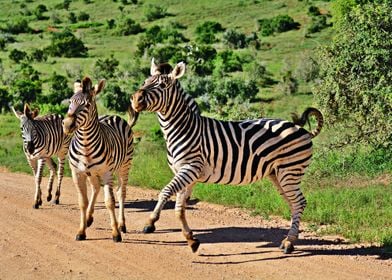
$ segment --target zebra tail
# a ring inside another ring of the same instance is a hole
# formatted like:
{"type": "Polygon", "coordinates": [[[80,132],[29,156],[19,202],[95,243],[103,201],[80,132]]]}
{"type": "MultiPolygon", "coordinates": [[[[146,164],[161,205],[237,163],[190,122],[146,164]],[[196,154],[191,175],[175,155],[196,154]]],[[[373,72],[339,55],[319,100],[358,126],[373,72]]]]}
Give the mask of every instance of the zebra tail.
{"type": "Polygon", "coordinates": [[[127,112],[128,116],[128,124],[131,128],[136,124],[139,114],[139,113],[135,111],[132,107],[132,105],[129,105],[128,108],[127,112]]]}
{"type": "Polygon", "coordinates": [[[317,122],[317,127],[313,130],[309,132],[312,138],[316,137],[320,132],[323,126],[324,122],[323,116],[321,112],[317,109],[316,108],[308,107],[303,113],[300,118],[296,113],[292,113],[292,115],[293,123],[302,127],[307,123],[309,123],[309,117],[313,116],[316,118],[317,122]]]}

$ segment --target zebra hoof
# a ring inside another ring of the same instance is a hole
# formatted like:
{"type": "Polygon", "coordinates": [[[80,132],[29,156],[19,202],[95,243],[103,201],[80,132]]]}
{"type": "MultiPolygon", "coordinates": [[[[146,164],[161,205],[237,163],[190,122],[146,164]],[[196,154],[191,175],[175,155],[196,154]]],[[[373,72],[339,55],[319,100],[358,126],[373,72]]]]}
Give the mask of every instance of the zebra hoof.
{"type": "Polygon", "coordinates": [[[118,242],[122,242],[122,238],[120,234],[119,235],[113,236],[113,241],[117,243],[118,242]]]}
{"type": "Polygon", "coordinates": [[[42,201],[41,203],[38,201],[37,201],[33,204],[33,208],[35,209],[39,209],[40,205],[42,205],[42,201]]]}
{"type": "Polygon", "coordinates": [[[124,225],[120,225],[119,227],[119,231],[123,232],[124,233],[128,232],[127,231],[126,226],[124,225]]]}
{"type": "Polygon", "coordinates": [[[196,253],[200,245],[200,241],[197,239],[192,239],[194,240],[189,240],[188,243],[191,248],[193,253],[196,253]]]}
{"type": "Polygon", "coordinates": [[[292,242],[286,240],[285,242],[284,240],[280,246],[280,249],[284,251],[282,252],[285,254],[290,254],[294,251],[294,247],[292,243],[292,242]]]}
{"type": "Polygon", "coordinates": [[[143,229],[143,233],[153,233],[155,230],[155,226],[153,225],[146,225],[143,229]]]}
{"type": "Polygon", "coordinates": [[[47,202],[50,202],[52,198],[52,196],[50,193],[47,197],[47,202]]]}
{"type": "Polygon", "coordinates": [[[81,241],[86,240],[86,235],[84,234],[77,234],[75,240],[77,241],[81,241]]]}
{"type": "Polygon", "coordinates": [[[92,224],[94,220],[94,218],[93,217],[89,217],[87,220],[87,227],[90,227],[92,224]]]}

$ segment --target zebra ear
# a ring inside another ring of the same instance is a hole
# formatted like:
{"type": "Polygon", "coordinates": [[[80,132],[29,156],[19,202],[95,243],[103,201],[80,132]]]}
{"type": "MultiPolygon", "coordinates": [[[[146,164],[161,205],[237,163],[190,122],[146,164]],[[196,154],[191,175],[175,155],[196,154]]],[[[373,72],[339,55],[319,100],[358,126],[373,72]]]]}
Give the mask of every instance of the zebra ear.
{"type": "Polygon", "coordinates": [[[82,89],[82,85],[80,80],[78,80],[74,82],[74,93],[76,93],[80,90],[82,89]]]}
{"type": "Polygon", "coordinates": [[[103,79],[99,81],[98,85],[95,85],[94,89],[95,93],[96,94],[100,93],[104,88],[106,83],[106,80],[103,79]]]}
{"type": "Polygon", "coordinates": [[[20,119],[23,114],[23,113],[20,112],[15,110],[16,109],[12,106],[10,106],[10,108],[18,119],[20,119]]]}
{"type": "Polygon", "coordinates": [[[186,68],[186,66],[184,62],[181,62],[177,64],[173,70],[169,75],[173,80],[179,79],[180,78],[184,75],[186,68]]]}
{"type": "Polygon", "coordinates": [[[31,116],[33,120],[34,119],[38,116],[39,112],[39,110],[40,109],[36,108],[31,112],[31,116]]]}
{"type": "Polygon", "coordinates": [[[81,83],[82,88],[83,92],[83,93],[87,93],[89,94],[91,92],[92,88],[92,82],[90,78],[88,77],[84,77],[81,83]]]}
{"type": "Polygon", "coordinates": [[[158,69],[158,67],[155,63],[154,58],[152,58],[151,63],[150,74],[151,76],[159,74],[161,74],[158,69]]]}

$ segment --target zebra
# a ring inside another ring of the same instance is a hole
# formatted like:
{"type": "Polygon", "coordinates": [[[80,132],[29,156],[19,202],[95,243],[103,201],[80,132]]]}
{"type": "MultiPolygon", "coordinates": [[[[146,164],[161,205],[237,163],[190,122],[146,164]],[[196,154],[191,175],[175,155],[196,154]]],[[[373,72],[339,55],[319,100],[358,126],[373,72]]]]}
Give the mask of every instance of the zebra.
{"type": "Polygon", "coordinates": [[[297,121],[292,122],[276,119],[265,118],[253,120],[237,121],[220,121],[193,113],[184,97],[184,92],[178,80],[185,74],[185,63],[181,62],[177,64],[170,74],[162,74],[152,59],[150,72],[151,76],[145,80],[144,84],[131,96],[131,103],[136,112],[145,111],[156,112],[166,142],[168,163],[175,176],[160,192],[158,201],[143,230],[144,233],[150,233],[155,231],[155,223],[159,218],[163,206],[172,195],[176,194],[175,214],[182,224],[182,232],[193,252],[197,252],[200,242],[194,236],[185,218],[186,194],[197,182],[239,185],[245,185],[267,177],[271,180],[288,204],[291,210],[291,226],[286,237],[282,241],[280,248],[286,253],[291,253],[294,249],[294,243],[298,238],[300,219],[306,205],[306,201],[299,187],[302,178],[312,156],[312,139],[318,135],[323,125],[323,118],[321,112],[314,108],[308,108],[297,121]],[[317,126],[314,130],[309,132],[302,127],[311,115],[317,119],[317,126]]]}
{"type": "MultiPolygon", "coordinates": [[[[105,80],[101,80],[98,84],[93,87],[90,77],[86,77],[81,81],[76,81],[74,85],[74,94],[71,98],[69,108],[63,123],[64,133],[75,133],[69,148],[69,160],[73,181],[78,193],[78,198],[81,215],[80,227],[76,236],[76,240],[86,240],[86,230],[93,222],[94,207],[100,188],[100,182],[102,181],[104,188],[105,204],[110,214],[113,242],[122,242],[120,230],[126,234],[126,229],[124,213],[124,204],[126,196],[126,187],[134,149],[132,127],[136,121],[136,117],[128,123],[120,117],[107,115],[98,117],[96,102],[96,97],[103,89],[105,85],[105,80]],[[117,195],[119,202],[119,216],[117,220],[115,214],[115,201],[113,193],[113,177],[116,172],[118,176],[118,185],[117,195]],[[89,182],[92,190],[90,201],[87,199],[86,178],[89,182]]],[[[130,116],[135,117],[136,113],[128,112],[130,116]]]]}
{"type": "Polygon", "coordinates": [[[57,156],[58,160],[58,167],[57,174],[58,178],[57,187],[53,203],[59,204],[61,187],[64,171],[64,164],[71,138],[71,136],[67,136],[63,133],[62,124],[63,117],[56,114],[52,114],[38,117],[38,109],[32,110],[26,102],[23,113],[17,111],[11,106],[12,111],[20,121],[20,125],[23,141],[23,150],[29,164],[32,169],[35,180],[35,192],[33,208],[37,209],[42,205],[41,192],[42,171],[45,163],[49,166],[50,174],[47,188],[48,192],[47,199],[48,202],[52,200],[52,190],[54,178],[56,170],[56,164],[52,158],[53,156],[57,156]]]}

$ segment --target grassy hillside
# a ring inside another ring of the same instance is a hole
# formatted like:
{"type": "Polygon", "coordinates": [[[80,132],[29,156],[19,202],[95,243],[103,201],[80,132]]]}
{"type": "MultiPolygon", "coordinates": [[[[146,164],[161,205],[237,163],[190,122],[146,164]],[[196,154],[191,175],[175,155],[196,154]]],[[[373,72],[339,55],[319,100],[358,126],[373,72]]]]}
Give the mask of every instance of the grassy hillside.
{"type": "MultiPolygon", "coordinates": [[[[315,33],[307,33],[314,21],[308,12],[310,6],[317,6],[322,14],[329,13],[329,2],[288,0],[197,1],[181,0],[164,1],[146,0],[133,4],[129,1],[71,1],[68,9],[58,8],[67,1],[14,1],[0,1],[0,28],[19,18],[27,19],[34,32],[14,35],[15,42],[6,44],[0,55],[2,63],[1,82],[8,86],[18,65],[8,57],[15,48],[31,54],[32,49],[49,47],[53,33],[69,28],[88,47],[88,57],[70,58],[49,56],[46,62],[33,61],[31,65],[38,71],[43,82],[43,94],[50,94],[48,79],[54,72],[66,76],[70,88],[74,80],[82,75],[94,76],[94,66],[98,59],[114,57],[119,60],[122,77],[109,78],[108,83],[121,79],[123,88],[129,96],[140,83],[140,79],[123,74],[134,69],[138,71],[149,67],[151,56],[145,55],[136,61],[138,44],[144,33],[126,36],[116,34],[116,29],[108,29],[108,21],[112,19],[118,22],[125,17],[130,17],[145,30],[157,25],[161,26],[176,25],[189,42],[179,44],[183,46],[196,44],[195,27],[206,21],[217,21],[226,29],[235,29],[247,35],[255,31],[262,46],[258,49],[250,47],[232,51],[245,59],[244,70],[227,73],[228,77],[247,79],[252,75],[249,65],[255,61],[265,66],[275,83],[267,86],[259,86],[259,92],[252,104],[260,109],[260,115],[282,118],[290,118],[290,112],[301,112],[304,108],[313,104],[312,83],[305,81],[298,73],[305,70],[310,54],[318,47],[328,43],[333,35],[333,29],[327,28],[315,33]],[[288,15],[300,24],[298,29],[262,37],[258,28],[258,20],[272,18],[279,15],[288,15]],[[298,83],[298,90],[290,95],[283,93],[280,82],[288,72],[292,72],[298,83]],[[167,9],[165,17],[150,21],[146,20],[146,12],[151,9],[150,5],[159,5],[167,9]],[[37,20],[33,12],[39,4],[44,4],[49,10],[43,13],[44,19],[37,20]],[[83,13],[89,14],[89,20],[70,23],[69,18],[71,12],[77,16],[83,13]]],[[[363,147],[351,147],[340,150],[331,150],[326,145],[334,136],[334,131],[324,129],[319,137],[315,139],[315,158],[303,183],[308,205],[303,218],[320,231],[343,234],[355,241],[362,240],[392,245],[392,217],[391,162],[385,159],[391,155],[382,151],[378,154],[363,147]]],[[[130,175],[130,184],[160,189],[169,181],[172,175],[166,163],[164,143],[154,114],[142,113],[135,128],[136,133],[141,136],[136,148],[134,162],[130,175]]],[[[269,182],[265,181],[242,188],[209,185],[197,185],[193,196],[209,201],[249,208],[257,214],[267,217],[271,215],[281,215],[289,218],[287,207],[269,182]]],[[[31,172],[22,152],[19,125],[15,117],[4,113],[0,118],[0,165],[14,171],[31,172]]],[[[211,45],[219,52],[229,49],[222,41],[222,33],[216,33],[218,40],[211,45]]],[[[99,110],[100,114],[113,113],[101,104],[99,110]]]]}

